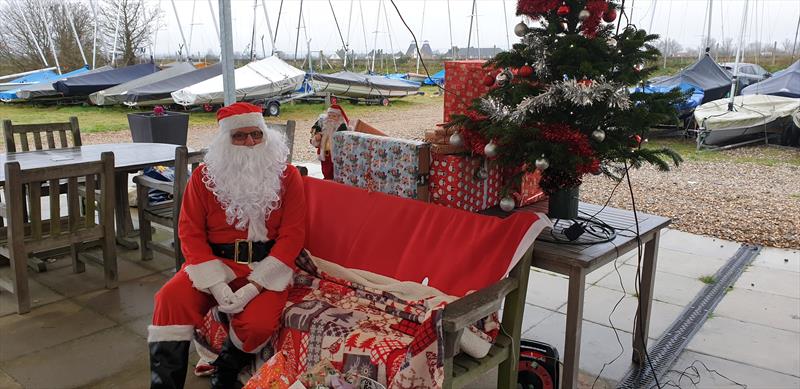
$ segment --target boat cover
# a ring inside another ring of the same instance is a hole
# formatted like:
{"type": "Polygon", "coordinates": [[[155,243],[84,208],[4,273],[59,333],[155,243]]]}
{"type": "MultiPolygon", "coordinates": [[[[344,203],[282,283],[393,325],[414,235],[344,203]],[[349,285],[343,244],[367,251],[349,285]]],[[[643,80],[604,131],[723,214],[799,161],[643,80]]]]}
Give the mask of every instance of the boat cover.
{"type": "MultiPolygon", "coordinates": [[[[276,55],[262,60],[252,62],[239,68],[234,71],[236,95],[236,100],[260,98],[276,95],[294,90],[302,83],[305,73],[281,60],[276,55]]],[[[223,75],[220,75],[170,93],[176,103],[186,106],[208,103],[220,103],[224,101],[223,75]]]]}
{"type": "Polygon", "coordinates": [[[54,88],[65,96],[87,96],[91,93],[109,88],[153,73],[159,70],[155,64],[151,63],[145,63],[118,68],[106,71],[81,75],[53,83],[54,88]]]}
{"type": "Polygon", "coordinates": [[[769,123],[779,118],[794,115],[800,110],[800,99],[766,95],[747,95],[745,96],[735,96],[734,101],[734,111],[728,111],[729,99],[721,99],[703,104],[695,109],[694,116],[696,121],[707,130],[753,127],[769,123]]]}
{"type": "Polygon", "coordinates": [[[445,74],[445,70],[443,69],[438,72],[432,75],[424,80],[423,84],[428,85],[442,85],[444,84],[445,74]]]}
{"type": "Polygon", "coordinates": [[[0,100],[7,101],[17,99],[17,93],[19,89],[25,86],[34,85],[40,82],[55,79],[62,76],[51,70],[44,70],[21,77],[11,81],[6,84],[23,84],[10,90],[4,91],[0,93],[0,100]]]}
{"type": "Polygon", "coordinates": [[[787,97],[800,98],[800,60],[785,69],[775,73],[773,76],[762,81],[751,85],[745,88],[741,92],[742,95],[752,95],[757,94],[782,96],[787,97]]]}
{"type": "Polygon", "coordinates": [[[122,103],[125,99],[126,92],[137,87],[151,84],[157,82],[195,70],[194,66],[187,62],[181,62],[160,71],[117,85],[113,87],[96,92],[89,95],[91,102],[96,105],[110,105],[122,103]]]}
{"type": "Polygon", "coordinates": [[[390,79],[383,76],[354,73],[347,71],[343,71],[331,74],[314,74],[312,79],[333,84],[341,84],[355,86],[360,86],[369,87],[373,89],[395,90],[408,91],[417,91],[419,88],[419,83],[409,83],[408,80],[400,80],[390,79]]]}
{"type": "Polygon", "coordinates": [[[638,87],[633,89],[632,92],[657,93],[667,93],[676,88],[680,89],[683,93],[692,90],[692,94],[687,99],[676,106],[676,108],[679,112],[687,114],[701,104],[704,97],[704,90],[697,86],[686,83],[682,83],[676,86],[655,86],[649,85],[642,88],[638,87]]]}
{"type": "Polygon", "coordinates": [[[664,87],[675,88],[682,84],[694,85],[703,89],[704,93],[704,97],[703,102],[707,102],[722,98],[729,92],[732,80],[731,74],[722,68],[708,55],[704,55],[701,59],[674,75],[663,79],[651,82],[651,87],[664,87]]]}
{"type": "Polygon", "coordinates": [[[91,70],[87,67],[83,67],[68,73],[61,75],[57,78],[52,79],[35,84],[20,88],[16,94],[16,99],[28,99],[60,95],[60,93],[53,87],[53,82],[59,80],[66,80],[70,78],[83,75],[104,72],[114,69],[109,66],[102,66],[102,67],[91,70]]]}
{"type": "Polygon", "coordinates": [[[135,105],[142,102],[159,100],[171,97],[171,93],[178,90],[201,82],[220,75],[222,72],[222,67],[221,62],[213,65],[197,69],[175,76],[128,90],[125,96],[125,103],[129,105],[135,105]]]}

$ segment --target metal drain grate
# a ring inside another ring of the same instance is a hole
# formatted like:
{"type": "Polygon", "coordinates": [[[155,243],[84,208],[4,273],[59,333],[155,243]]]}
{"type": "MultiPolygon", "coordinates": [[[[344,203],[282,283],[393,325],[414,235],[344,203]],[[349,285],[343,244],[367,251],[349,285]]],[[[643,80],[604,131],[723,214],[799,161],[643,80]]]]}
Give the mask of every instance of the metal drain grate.
{"type": "Polygon", "coordinates": [[[640,366],[632,367],[618,385],[617,389],[628,389],[651,388],[655,382],[651,365],[659,378],[663,377],[672,366],[677,358],[698,330],[702,327],[708,316],[722,299],[728,288],[734,284],[745,268],[760,251],[762,247],[746,244],[741,246],[731,259],[717,271],[714,276],[715,282],[705,286],[669,327],[655,345],[648,350],[651,364],[645,362],[640,366]]]}

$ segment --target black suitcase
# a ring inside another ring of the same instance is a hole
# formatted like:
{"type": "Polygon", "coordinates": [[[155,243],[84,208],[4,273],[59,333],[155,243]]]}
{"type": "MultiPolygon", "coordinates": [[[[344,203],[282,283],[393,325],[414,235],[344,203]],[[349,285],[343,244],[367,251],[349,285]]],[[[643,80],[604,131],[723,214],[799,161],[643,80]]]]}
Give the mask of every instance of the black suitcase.
{"type": "Polygon", "coordinates": [[[559,386],[559,376],[560,374],[558,350],[548,344],[531,340],[522,339],[520,349],[520,358],[518,368],[518,372],[517,389],[557,389],[559,386]]]}

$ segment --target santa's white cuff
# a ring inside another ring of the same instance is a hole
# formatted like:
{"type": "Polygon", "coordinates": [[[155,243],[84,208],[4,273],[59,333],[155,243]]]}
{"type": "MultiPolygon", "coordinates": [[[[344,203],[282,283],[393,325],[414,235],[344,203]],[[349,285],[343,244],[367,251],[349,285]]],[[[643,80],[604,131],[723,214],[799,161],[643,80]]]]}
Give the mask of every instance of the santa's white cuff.
{"type": "Polygon", "coordinates": [[[251,281],[255,282],[266,289],[274,291],[281,291],[285,290],[291,281],[293,276],[293,270],[288,266],[273,256],[269,256],[262,261],[253,263],[253,268],[250,274],[247,278],[251,281]]]}
{"type": "Polygon", "coordinates": [[[199,290],[208,293],[208,288],[216,284],[224,282],[226,284],[234,280],[236,277],[234,272],[220,260],[216,259],[193,265],[187,265],[184,269],[192,282],[194,287],[199,290]]]}

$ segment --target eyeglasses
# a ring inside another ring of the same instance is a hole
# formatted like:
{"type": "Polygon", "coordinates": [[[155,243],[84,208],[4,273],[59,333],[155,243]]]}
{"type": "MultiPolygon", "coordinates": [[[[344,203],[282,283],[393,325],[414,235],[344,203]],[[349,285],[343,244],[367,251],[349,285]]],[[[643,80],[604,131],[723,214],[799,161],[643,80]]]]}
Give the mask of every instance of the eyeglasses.
{"type": "Polygon", "coordinates": [[[257,131],[247,132],[238,132],[231,135],[232,139],[235,141],[245,141],[249,135],[253,140],[260,140],[264,137],[263,131],[259,130],[255,130],[257,131]]]}

